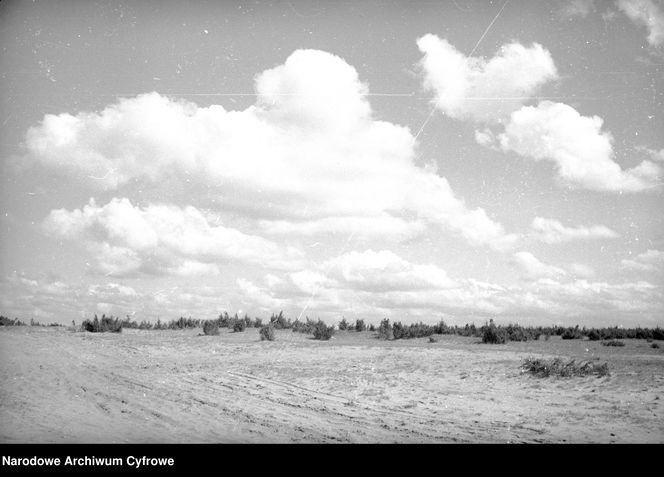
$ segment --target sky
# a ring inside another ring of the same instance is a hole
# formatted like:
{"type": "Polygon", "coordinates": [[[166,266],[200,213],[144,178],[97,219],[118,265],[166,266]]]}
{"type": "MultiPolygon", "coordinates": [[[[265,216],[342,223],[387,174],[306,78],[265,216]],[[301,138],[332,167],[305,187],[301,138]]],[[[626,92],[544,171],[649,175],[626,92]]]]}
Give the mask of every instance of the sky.
{"type": "Polygon", "coordinates": [[[463,323],[488,321],[529,325],[664,326],[664,2],[658,0],[484,1],[274,1],[270,2],[140,1],[9,1],[0,2],[0,314],[66,324],[103,313],[140,320],[216,317],[221,311],[264,317],[281,310],[290,318],[355,319],[463,323]]]}

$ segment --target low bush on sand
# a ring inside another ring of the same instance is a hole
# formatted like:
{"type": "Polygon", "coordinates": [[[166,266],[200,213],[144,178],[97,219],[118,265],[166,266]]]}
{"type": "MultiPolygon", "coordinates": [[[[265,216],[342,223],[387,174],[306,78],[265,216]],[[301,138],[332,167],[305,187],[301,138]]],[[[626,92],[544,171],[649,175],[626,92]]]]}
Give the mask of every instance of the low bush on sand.
{"type": "Polygon", "coordinates": [[[217,320],[207,320],[203,322],[203,331],[205,335],[219,335],[219,324],[217,320]]]}
{"type": "Polygon", "coordinates": [[[94,332],[113,332],[118,333],[122,331],[122,322],[118,318],[114,318],[111,316],[107,317],[103,314],[101,320],[95,315],[94,319],[92,320],[87,319],[83,321],[81,328],[83,331],[94,332]]]}
{"type": "Polygon", "coordinates": [[[661,346],[657,343],[654,343],[654,342],[649,346],[654,349],[659,349],[660,347],[661,346]]]}
{"type": "Polygon", "coordinates": [[[259,331],[259,336],[260,334],[261,341],[274,341],[275,339],[275,329],[273,325],[269,324],[261,326],[261,327],[259,331]]]}
{"type": "Polygon", "coordinates": [[[490,344],[505,344],[508,338],[507,332],[503,329],[497,327],[491,319],[489,325],[484,327],[482,335],[482,342],[490,344]]]}
{"type": "Polygon", "coordinates": [[[313,335],[314,339],[319,340],[329,340],[333,336],[334,332],[334,326],[327,326],[322,320],[318,320],[315,326],[313,331],[313,335]]]}
{"type": "Polygon", "coordinates": [[[525,358],[521,366],[523,370],[535,376],[544,378],[553,376],[560,377],[579,377],[592,375],[603,376],[609,375],[608,364],[587,361],[577,362],[574,358],[566,362],[561,358],[557,357],[549,360],[538,358],[525,358]]]}
{"type": "Polygon", "coordinates": [[[237,319],[233,325],[233,331],[236,332],[243,332],[246,330],[247,324],[245,320],[243,319],[237,319]]]}
{"type": "Polygon", "coordinates": [[[610,340],[602,341],[601,345],[606,346],[621,347],[625,346],[625,343],[623,341],[617,340],[613,339],[615,340],[610,340]]]}
{"type": "Polygon", "coordinates": [[[14,319],[9,318],[4,316],[0,316],[0,326],[26,326],[26,323],[23,322],[16,318],[14,319]]]}
{"type": "Polygon", "coordinates": [[[561,337],[563,340],[578,339],[582,339],[584,336],[580,330],[579,331],[578,326],[574,327],[576,328],[568,328],[562,333],[561,337]]]}
{"type": "Polygon", "coordinates": [[[381,339],[390,340],[394,338],[393,329],[392,324],[391,326],[390,322],[388,318],[382,320],[377,330],[378,334],[378,338],[381,339]]]}

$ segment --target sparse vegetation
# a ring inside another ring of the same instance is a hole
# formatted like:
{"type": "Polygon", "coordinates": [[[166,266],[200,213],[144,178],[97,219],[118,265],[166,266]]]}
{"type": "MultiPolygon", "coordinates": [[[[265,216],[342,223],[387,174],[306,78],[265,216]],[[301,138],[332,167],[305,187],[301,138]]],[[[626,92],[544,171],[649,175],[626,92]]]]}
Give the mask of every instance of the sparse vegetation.
{"type": "Polygon", "coordinates": [[[599,363],[588,361],[578,363],[573,359],[566,362],[561,358],[557,357],[549,360],[538,358],[526,358],[523,362],[521,367],[525,371],[537,377],[545,378],[553,376],[560,377],[579,377],[592,375],[596,375],[601,377],[609,375],[608,363],[599,363]]]}
{"type": "Polygon", "coordinates": [[[260,334],[261,341],[274,341],[275,339],[275,329],[273,325],[272,324],[262,325],[259,331],[259,336],[260,334]]]}
{"type": "Polygon", "coordinates": [[[601,345],[602,344],[604,346],[621,347],[625,346],[625,343],[623,341],[617,340],[613,340],[602,341],[601,345]]]}
{"type": "Polygon", "coordinates": [[[117,318],[113,318],[112,316],[107,317],[102,315],[101,321],[96,314],[93,320],[85,319],[81,326],[82,331],[95,332],[111,332],[118,333],[122,331],[123,325],[122,321],[117,318]]]}

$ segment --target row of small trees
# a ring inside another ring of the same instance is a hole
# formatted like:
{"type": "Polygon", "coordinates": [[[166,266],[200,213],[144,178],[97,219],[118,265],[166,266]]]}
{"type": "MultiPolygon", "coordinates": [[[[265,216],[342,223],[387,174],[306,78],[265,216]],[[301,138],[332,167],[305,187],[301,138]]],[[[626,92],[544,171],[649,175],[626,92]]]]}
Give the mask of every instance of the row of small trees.
{"type": "MultiPolygon", "coordinates": [[[[449,326],[442,320],[435,324],[415,323],[406,325],[399,321],[392,323],[386,317],[376,328],[373,324],[367,325],[361,318],[350,324],[344,317],[335,327],[327,325],[320,319],[314,321],[307,316],[304,321],[287,319],[281,310],[278,314],[272,314],[268,322],[264,325],[261,318],[241,317],[237,314],[230,316],[227,312],[221,313],[216,320],[202,320],[182,317],[166,322],[133,321],[127,316],[124,320],[104,315],[83,321],[80,330],[95,332],[121,332],[122,328],[148,330],[176,330],[202,328],[205,334],[218,334],[220,328],[228,328],[236,332],[242,332],[251,327],[261,329],[265,326],[270,326],[272,331],[269,335],[274,336],[274,330],[286,330],[313,335],[317,339],[326,340],[332,337],[337,327],[340,331],[376,332],[379,339],[393,340],[419,338],[445,334],[481,338],[484,343],[504,343],[508,341],[520,341],[537,340],[541,337],[560,336],[563,340],[576,339],[602,340],[633,339],[664,340],[664,328],[621,328],[617,327],[589,328],[555,326],[551,327],[524,327],[517,324],[497,325],[491,320],[483,326],[472,324],[449,326]]],[[[17,319],[0,316],[0,326],[19,326],[27,324],[17,319]]],[[[45,326],[31,320],[31,326],[45,326]]],[[[47,326],[61,326],[55,323],[47,326]]]]}

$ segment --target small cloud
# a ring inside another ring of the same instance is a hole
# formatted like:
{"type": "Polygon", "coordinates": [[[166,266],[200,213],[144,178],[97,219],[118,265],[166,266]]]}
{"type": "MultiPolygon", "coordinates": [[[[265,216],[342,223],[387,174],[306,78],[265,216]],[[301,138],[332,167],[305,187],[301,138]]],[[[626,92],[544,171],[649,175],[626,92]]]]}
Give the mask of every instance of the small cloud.
{"type": "Polygon", "coordinates": [[[513,262],[517,265],[521,272],[523,278],[530,280],[535,280],[543,278],[556,279],[568,274],[561,268],[545,264],[539,260],[531,253],[523,251],[512,254],[513,262]]]}
{"type": "Polygon", "coordinates": [[[466,57],[446,40],[432,34],[427,34],[417,40],[417,45],[424,56],[420,63],[424,73],[424,86],[435,93],[435,105],[448,116],[458,119],[470,119],[481,122],[502,122],[514,110],[535,94],[543,84],[557,78],[557,71],[550,53],[539,44],[535,43],[530,46],[514,43],[503,45],[497,53],[489,60],[479,57],[466,57]]]}
{"type": "Polygon", "coordinates": [[[661,4],[657,4],[651,0],[617,0],[617,7],[637,25],[645,27],[648,31],[647,42],[654,47],[660,47],[664,42],[664,11],[661,7],[661,4]]]}
{"type": "Polygon", "coordinates": [[[531,227],[534,231],[534,237],[539,240],[546,243],[551,244],[567,242],[574,240],[605,239],[620,237],[617,233],[603,225],[568,227],[564,226],[558,221],[554,219],[548,219],[537,217],[533,221],[531,227]]]}
{"type": "Polygon", "coordinates": [[[632,259],[623,259],[620,264],[627,269],[635,271],[654,272],[663,270],[664,264],[664,252],[662,251],[649,249],[645,252],[638,255],[632,259]]]}

